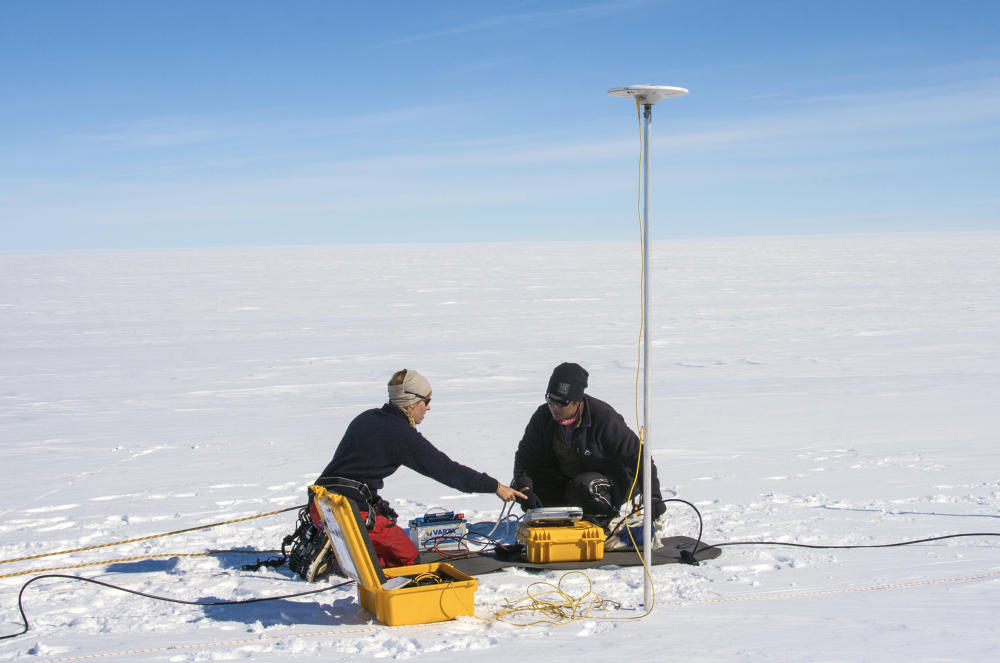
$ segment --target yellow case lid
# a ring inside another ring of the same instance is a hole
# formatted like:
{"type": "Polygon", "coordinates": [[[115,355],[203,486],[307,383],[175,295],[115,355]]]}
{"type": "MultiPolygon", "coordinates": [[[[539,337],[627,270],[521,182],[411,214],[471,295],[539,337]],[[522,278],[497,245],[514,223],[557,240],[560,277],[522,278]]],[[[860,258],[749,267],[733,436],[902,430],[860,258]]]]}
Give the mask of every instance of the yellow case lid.
{"type": "Polygon", "coordinates": [[[330,492],[322,486],[314,485],[309,487],[314,496],[314,500],[324,521],[327,533],[341,569],[345,574],[369,591],[374,592],[381,588],[386,579],[373,548],[366,529],[359,527],[360,513],[356,503],[340,494],[330,492]]]}

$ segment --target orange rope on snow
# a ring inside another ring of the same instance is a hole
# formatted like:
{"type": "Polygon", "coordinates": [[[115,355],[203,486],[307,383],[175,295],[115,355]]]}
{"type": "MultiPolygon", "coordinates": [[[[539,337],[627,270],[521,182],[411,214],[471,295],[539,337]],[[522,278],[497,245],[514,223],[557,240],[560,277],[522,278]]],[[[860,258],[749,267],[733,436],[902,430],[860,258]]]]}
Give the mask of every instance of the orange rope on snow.
{"type": "Polygon", "coordinates": [[[89,562],[57,567],[32,569],[0,575],[0,579],[32,574],[82,568],[117,563],[137,561],[146,559],[180,557],[194,557],[227,554],[267,554],[280,553],[280,550],[214,550],[198,553],[158,553],[89,562]]]}
{"type": "Polygon", "coordinates": [[[304,508],[305,504],[278,510],[229,520],[225,521],[168,532],[114,542],[60,551],[51,552],[5,560],[0,560],[0,564],[25,561],[47,557],[91,550],[138,542],[184,533],[217,527],[223,525],[246,521],[304,508]]]}

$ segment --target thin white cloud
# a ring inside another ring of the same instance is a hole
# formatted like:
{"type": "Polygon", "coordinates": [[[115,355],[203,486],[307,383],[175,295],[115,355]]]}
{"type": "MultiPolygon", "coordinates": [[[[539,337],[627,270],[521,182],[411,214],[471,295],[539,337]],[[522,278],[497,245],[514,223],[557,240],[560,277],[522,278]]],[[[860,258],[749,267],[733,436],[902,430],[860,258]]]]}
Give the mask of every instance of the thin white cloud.
{"type": "MultiPolygon", "coordinates": [[[[77,223],[153,223],[185,218],[225,222],[241,219],[350,218],[393,218],[411,212],[458,214],[463,209],[522,209],[518,214],[532,215],[548,204],[570,213],[595,212],[632,189],[631,171],[640,147],[633,127],[616,127],[611,138],[589,134],[586,140],[554,140],[547,133],[492,134],[452,140],[434,132],[410,142],[386,145],[396,153],[378,156],[365,153],[365,143],[351,145],[327,159],[323,148],[291,153],[287,137],[369,127],[396,121],[408,127],[442,108],[410,107],[369,115],[266,123],[258,119],[226,123],[223,118],[153,118],[106,134],[104,139],[132,146],[161,146],[222,136],[239,137],[265,126],[280,138],[243,155],[230,155],[200,172],[182,167],[197,160],[218,158],[202,152],[188,160],[155,160],[137,167],[158,172],[89,172],[35,182],[0,181],[0,197],[15,217],[63,219],[77,223]],[[601,205],[583,203],[603,198],[601,205]]],[[[710,123],[691,114],[656,127],[653,176],[666,178],[659,191],[665,192],[752,189],[764,191],[760,208],[768,210],[768,186],[822,178],[911,172],[918,163],[927,174],[948,166],[940,161],[951,141],[966,142],[983,136],[994,141],[1000,114],[1000,78],[984,77],[931,86],[754,103],[755,114],[734,111],[710,123]]],[[[959,198],[977,206],[984,218],[996,202],[978,194],[974,180],[963,189],[951,182],[940,204],[959,198]]]]}
{"type": "Polygon", "coordinates": [[[156,148],[203,142],[217,136],[218,132],[209,120],[201,118],[179,117],[159,117],[142,119],[112,128],[105,132],[87,135],[83,138],[99,142],[117,144],[131,148],[156,148]]]}
{"type": "Polygon", "coordinates": [[[266,109],[248,112],[245,118],[229,116],[157,116],[142,118],[108,127],[102,131],[79,135],[85,141],[117,145],[137,149],[151,149],[196,144],[210,141],[253,138],[257,142],[271,143],[276,139],[307,136],[313,138],[342,134],[355,135],[372,127],[414,124],[418,125],[460,107],[459,102],[386,108],[379,107],[370,111],[326,116],[302,117],[290,111],[284,112],[279,109],[266,109]]]}
{"type": "Polygon", "coordinates": [[[522,26],[534,29],[556,22],[596,20],[611,15],[658,3],[654,0],[630,0],[621,2],[612,2],[579,6],[564,9],[519,13],[493,17],[439,30],[400,37],[378,43],[377,47],[393,46],[437,39],[475,32],[485,31],[505,27],[515,27],[522,26]]]}
{"type": "Polygon", "coordinates": [[[785,142],[793,146],[796,141],[821,140],[839,148],[835,141],[853,138],[865,140],[869,145],[884,144],[888,141],[918,143],[935,140],[937,132],[959,131],[971,136],[995,131],[1000,118],[1000,78],[991,77],[973,80],[944,83],[926,87],[872,92],[817,96],[784,101],[767,114],[727,121],[718,127],[674,135],[669,138],[672,144],[688,149],[730,148],[737,144],[785,142]]]}

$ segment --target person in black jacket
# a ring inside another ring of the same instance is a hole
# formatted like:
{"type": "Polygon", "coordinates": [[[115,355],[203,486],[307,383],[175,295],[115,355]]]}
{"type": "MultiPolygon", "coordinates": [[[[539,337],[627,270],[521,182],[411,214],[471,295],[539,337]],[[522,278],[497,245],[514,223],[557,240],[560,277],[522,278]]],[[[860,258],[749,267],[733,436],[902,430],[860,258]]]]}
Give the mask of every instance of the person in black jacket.
{"type": "MultiPolygon", "coordinates": [[[[380,408],[367,410],[359,415],[350,423],[331,460],[315,483],[358,501],[363,516],[367,518],[370,510],[375,511],[374,526],[369,528],[369,537],[384,567],[408,565],[416,560],[418,552],[403,530],[395,525],[396,513],[377,493],[384,487],[384,480],[402,465],[457,490],[468,493],[494,493],[505,502],[526,498],[524,494],[504,485],[488,474],[474,470],[453,460],[434,446],[416,429],[430,409],[431,387],[426,378],[416,371],[404,369],[394,374],[388,384],[389,401],[380,408]]],[[[320,525],[317,513],[312,520],[320,525]]]]}
{"type": "MultiPolygon", "coordinates": [[[[584,393],[587,386],[588,372],[576,363],[562,363],[554,369],[548,384],[545,401],[530,418],[515,454],[512,486],[528,497],[516,500],[525,510],[546,506],[575,506],[583,509],[584,519],[606,528],[619,513],[622,504],[642,492],[639,437],[627,426],[622,416],[607,403],[584,393]],[[637,468],[640,479],[632,490],[637,468]]],[[[655,465],[652,470],[653,519],[658,518],[665,511],[655,465]]]]}

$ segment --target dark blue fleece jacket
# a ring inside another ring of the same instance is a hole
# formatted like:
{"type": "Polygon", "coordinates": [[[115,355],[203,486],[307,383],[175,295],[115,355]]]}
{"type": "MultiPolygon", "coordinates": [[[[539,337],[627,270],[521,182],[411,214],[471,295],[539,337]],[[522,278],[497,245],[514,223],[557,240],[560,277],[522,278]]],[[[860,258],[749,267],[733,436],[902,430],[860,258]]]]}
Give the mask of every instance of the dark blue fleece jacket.
{"type": "Polygon", "coordinates": [[[359,415],[350,423],[333,456],[317,483],[325,477],[340,477],[366,483],[374,494],[383,487],[385,478],[391,475],[402,465],[461,492],[472,493],[494,493],[499,482],[489,475],[474,470],[451,459],[435,447],[410,424],[405,414],[394,405],[386,404],[380,408],[368,410],[359,415]]]}

